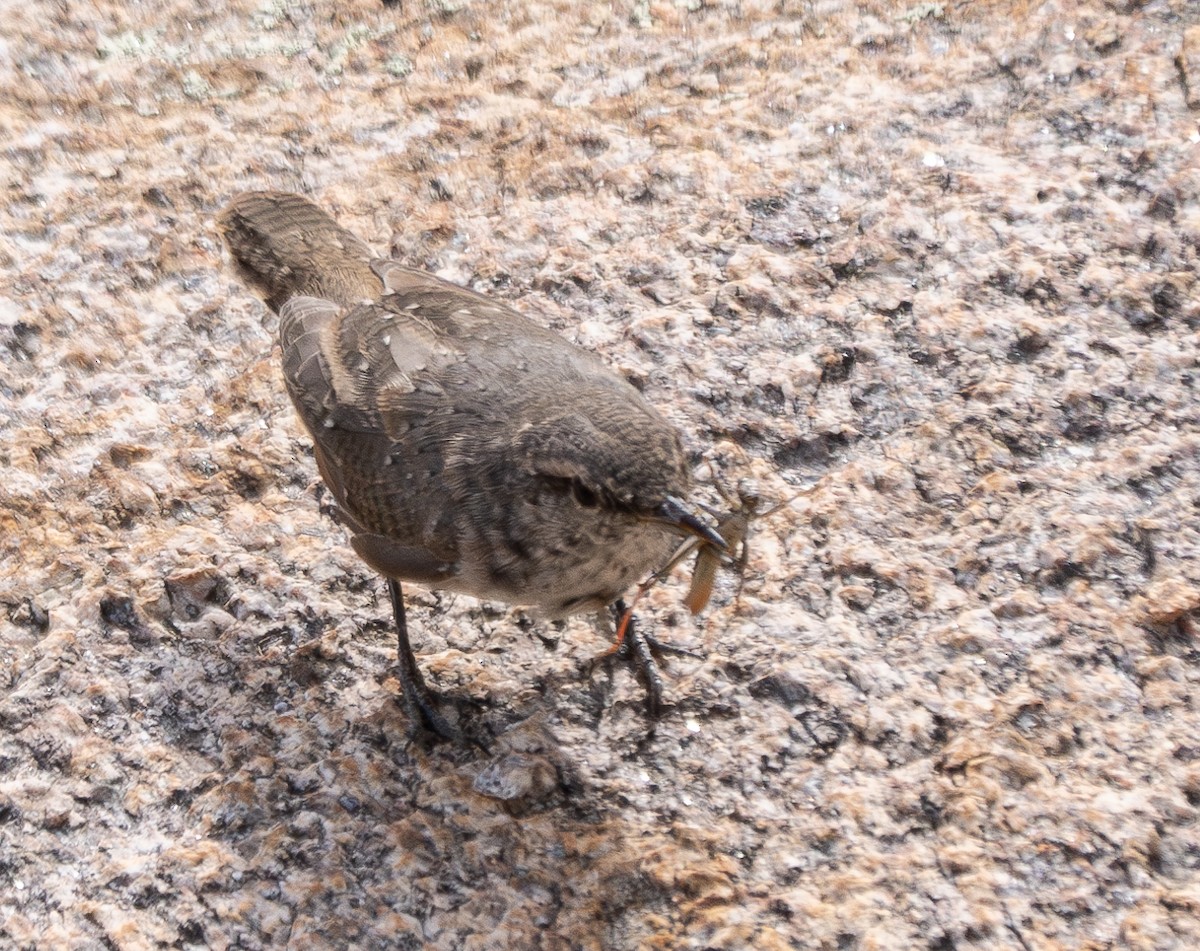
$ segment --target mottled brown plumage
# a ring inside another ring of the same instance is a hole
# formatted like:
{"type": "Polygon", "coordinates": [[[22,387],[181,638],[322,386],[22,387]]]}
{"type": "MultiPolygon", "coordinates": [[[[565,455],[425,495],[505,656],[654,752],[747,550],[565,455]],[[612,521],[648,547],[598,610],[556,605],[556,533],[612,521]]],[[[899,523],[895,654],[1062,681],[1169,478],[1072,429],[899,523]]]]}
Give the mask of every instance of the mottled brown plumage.
{"type": "MultiPolygon", "coordinates": [[[[497,301],[373,254],[370,248],[310,202],[295,194],[262,192],[239,195],[219,217],[222,232],[241,275],[279,315],[285,385],[313,441],[320,474],[336,500],[359,556],[389,579],[401,627],[403,611],[398,582],[407,581],[537,608],[555,617],[581,610],[600,611],[669,554],[678,533],[712,533],[682,505],[690,484],[679,436],[636,390],[595,357],[497,301]]],[[[423,697],[408,704],[438,730],[445,731],[423,697]]]]}

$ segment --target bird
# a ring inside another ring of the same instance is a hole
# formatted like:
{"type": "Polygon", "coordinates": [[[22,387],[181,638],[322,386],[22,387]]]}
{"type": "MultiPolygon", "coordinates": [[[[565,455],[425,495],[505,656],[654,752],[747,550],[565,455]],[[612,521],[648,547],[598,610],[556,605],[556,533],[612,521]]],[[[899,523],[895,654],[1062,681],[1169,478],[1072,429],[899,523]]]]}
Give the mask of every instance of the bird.
{"type": "MultiPolygon", "coordinates": [[[[380,255],[321,208],[300,194],[253,190],[234,196],[218,216],[217,225],[240,278],[278,315],[283,377],[291,400],[312,441],[316,465],[357,555],[386,580],[396,628],[403,703],[415,726],[449,738],[458,736],[421,677],[408,634],[402,586],[406,582],[524,607],[554,619],[581,612],[624,612],[623,591],[668,557],[682,536],[725,548],[724,540],[688,500],[692,478],[680,434],[636,389],[595,355],[497,300],[380,255]]],[[[643,643],[641,651],[651,711],[660,704],[661,683],[643,643]]]]}

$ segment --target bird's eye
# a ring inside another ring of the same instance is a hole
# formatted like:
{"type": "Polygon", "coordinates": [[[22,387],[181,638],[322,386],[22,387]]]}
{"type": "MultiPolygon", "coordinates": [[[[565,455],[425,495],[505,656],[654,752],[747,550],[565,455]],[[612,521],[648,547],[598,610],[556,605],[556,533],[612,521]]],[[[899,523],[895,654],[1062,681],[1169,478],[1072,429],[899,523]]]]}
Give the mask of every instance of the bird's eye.
{"type": "Polygon", "coordinates": [[[577,503],[586,508],[594,508],[598,503],[598,498],[596,493],[576,478],[571,481],[571,492],[573,497],[577,503]]]}

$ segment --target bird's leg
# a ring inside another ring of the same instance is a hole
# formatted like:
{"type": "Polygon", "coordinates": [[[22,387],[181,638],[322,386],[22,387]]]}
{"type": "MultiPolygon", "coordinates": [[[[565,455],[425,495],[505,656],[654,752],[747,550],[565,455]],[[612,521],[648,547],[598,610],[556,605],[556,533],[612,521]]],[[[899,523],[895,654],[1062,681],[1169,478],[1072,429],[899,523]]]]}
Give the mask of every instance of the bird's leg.
{"type": "MultiPolygon", "coordinates": [[[[618,625],[613,645],[600,656],[604,657],[616,654],[627,656],[630,650],[628,640],[634,627],[635,618],[633,612],[642,594],[660,577],[656,574],[640,586],[631,604],[626,606],[623,599],[616,601],[612,607],[618,625]]],[[[661,657],[667,654],[689,657],[695,659],[703,659],[703,655],[691,650],[661,640],[651,634],[639,632],[635,635],[654,657],[661,657]]]]}
{"type": "Polygon", "coordinates": [[[408,636],[403,596],[400,583],[388,577],[387,584],[392,603],[397,632],[398,657],[405,709],[416,726],[449,740],[460,740],[461,735],[438,710],[419,670],[408,636]]]}
{"type": "Polygon", "coordinates": [[[657,719],[662,709],[663,680],[653,653],[650,639],[642,634],[635,622],[631,607],[627,607],[623,599],[619,599],[612,606],[613,615],[618,625],[617,636],[612,647],[604,656],[618,655],[629,658],[639,679],[645,687],[647,711],[651,719],[657,719]]]}
{"type": "MultiPolygon", "coordinates": [[[[586,667],[590,670],[616,656],[630,661],[638,678],[645,685],[647,708],[650,718],[657,718],[662,710],[663,680],[656,659],[668,653],[696,658],[701,658],[695,652],[661,641],[651,635],[643,633],[635,622],[633,608],[647,585],[640,589],[632,605],[627,606],[623,599],[618,599],[611,607],[613,618],[617,626],[613,644],[605,651],[593,658],[586,667]]],[[[602,624],[612,633],[606,617],[601,613],[602,624]]]]}

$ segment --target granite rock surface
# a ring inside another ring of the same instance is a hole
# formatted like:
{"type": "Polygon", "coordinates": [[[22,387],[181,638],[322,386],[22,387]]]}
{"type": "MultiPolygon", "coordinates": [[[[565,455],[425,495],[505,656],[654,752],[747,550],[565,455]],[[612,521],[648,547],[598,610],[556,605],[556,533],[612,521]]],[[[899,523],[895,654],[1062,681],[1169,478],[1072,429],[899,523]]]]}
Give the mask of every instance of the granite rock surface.
{"type": "Polygon", "coordinates": [[[0,30],[0,946],[16,948],[849,949],[1159,949],[1200,947],[1200,416],[1197,389],[1200,318],[1200,8],[1186,0],[937,3],[692,0],[595,4],[563,0],[193,4],[189,2],[10,5],[0,30]],[[643,624],[697,656],[669,660],[668,714],[649,732],[637,682],[625,669],[586,671],[606,641],[583,619],[553,625],[498,605],[412,589],[409,622],[427,678],[446,694],[479,706],[500,737],[491,753],[411,742],[399,704],[387,594],[335,525],[277,370],[273,320],[223,262],[213,216],[234,193],[258,187],[308,193],[381,251],[502,299],[605,357],[685,431],[702,485],[752,479],[765,499],[791,503],[754,523],[745,576],[721,573],[711,606],[695,621],[683,606],[686,570],[651,591],[639,606],[643,624]]]}

